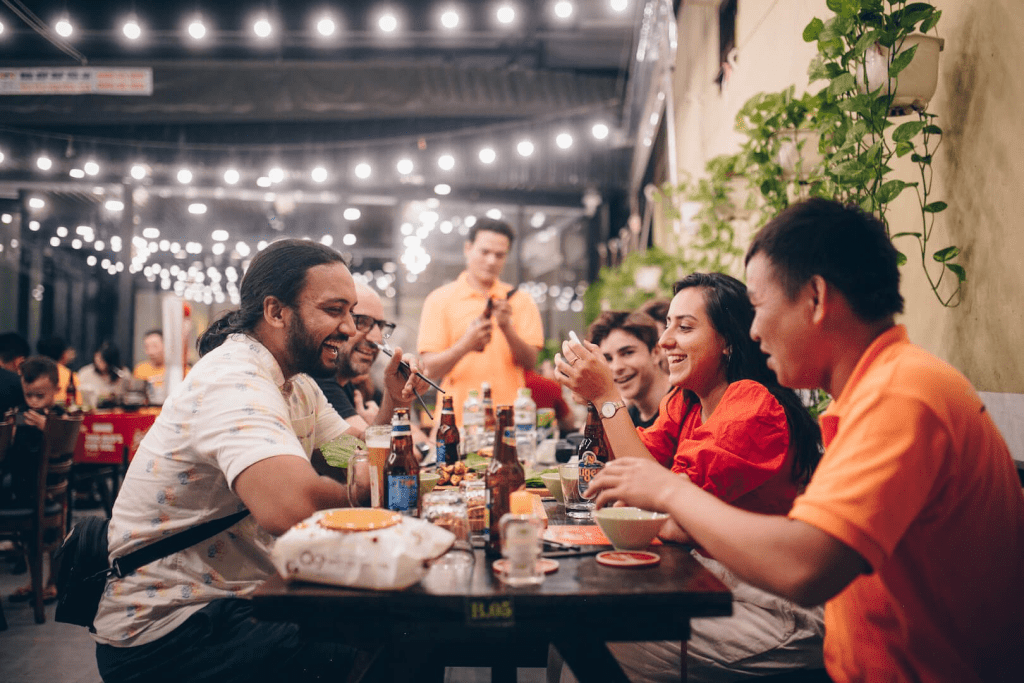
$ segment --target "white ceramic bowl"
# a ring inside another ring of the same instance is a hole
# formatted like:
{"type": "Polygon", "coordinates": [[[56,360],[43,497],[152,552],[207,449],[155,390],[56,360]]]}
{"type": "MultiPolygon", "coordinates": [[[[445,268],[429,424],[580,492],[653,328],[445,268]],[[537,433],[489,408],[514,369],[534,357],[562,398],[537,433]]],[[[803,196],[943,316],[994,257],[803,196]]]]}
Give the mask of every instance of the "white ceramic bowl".
{"type": "Polygon", "coordinates": [[[594,512],[594,517],[599,527],[618,550],[644,550],[649,546],[669,517],[667,514],[648,511],[633,507],[606,507],[594,512]]]}
{"type": "Polygon", "coordinates": [[[562,490],[560,476],[556,471],[552,473],[542,473],[540,476],[550,494],[556,499],[558,503],[564,504],[564,498],[562,490]]]}

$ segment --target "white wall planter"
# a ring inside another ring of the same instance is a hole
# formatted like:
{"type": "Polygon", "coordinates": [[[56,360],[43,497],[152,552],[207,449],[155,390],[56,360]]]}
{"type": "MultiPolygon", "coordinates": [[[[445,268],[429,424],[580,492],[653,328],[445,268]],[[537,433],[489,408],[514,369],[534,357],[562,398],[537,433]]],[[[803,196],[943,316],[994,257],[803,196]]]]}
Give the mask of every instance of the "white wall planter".
{"type": "MultiPolygon", "coordinates": [[[[924,111],[937,88],[939,54],[944,46],[944,39],[922,34],[908,35],[900,47],[901,53],[915,45],[918,47],[913,60],[897,77],[895,96],[890,109],[890,116],[898,116],[924,111]]],[[[888,76],[889,58],[889,49],[876,44],[865,52],[865,70],[867,74],[867,83],[864,82],[864,72],[859,69],[856,75],[861,94],[869,92],[885,85],[888,76]]]]}
{"type": "Polygon", "coordinates": [[[813,169],[819,167],[823,162],[824,157],[819,150],[820,133],[814,130],[806,129],[789,129],[778,132],[779,146],[777,160],[782,170],[783,178],[787,180],[805,180],[810,176],[813,169]]]}

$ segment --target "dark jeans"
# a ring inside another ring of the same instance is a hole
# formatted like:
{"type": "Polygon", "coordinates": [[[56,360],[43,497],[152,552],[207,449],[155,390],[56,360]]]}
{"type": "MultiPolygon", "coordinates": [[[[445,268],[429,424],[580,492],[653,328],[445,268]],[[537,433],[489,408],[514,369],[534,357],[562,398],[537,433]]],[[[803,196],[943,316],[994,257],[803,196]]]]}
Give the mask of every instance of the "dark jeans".
{"type": "Polygon", "coordinates": [[[155,683],[162,681],[175,682],[255,683],[263,681],[344,681],[356,654],[355,649],[345,645],[310,641],[300,637],[298,627],[293,624],[255,621],[252,617],[252,606],[248,600],[228,598],[213,601],[172,632],[156,641],[134,647],[120,648],[98,643],[96,652],[98,668],[104,683],[138,682],[155,683]]]}

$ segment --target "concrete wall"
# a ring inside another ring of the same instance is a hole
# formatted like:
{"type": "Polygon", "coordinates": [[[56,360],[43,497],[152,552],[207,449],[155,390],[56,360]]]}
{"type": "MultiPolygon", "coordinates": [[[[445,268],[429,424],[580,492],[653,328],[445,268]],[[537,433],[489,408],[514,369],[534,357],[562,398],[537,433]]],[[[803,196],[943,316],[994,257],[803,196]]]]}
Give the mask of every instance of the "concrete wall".
{"type": "MultiPolygon", "coordinates": [[[[944,13],[937,32],[947,42],[941,58],[938,90],[928,110],[939,115],[937,122],[946,132],[934,164],[934,199],[948,202],[950,209],[937,217],[933,250],[954,243],[965,253],[960,260],[969,273],[961,306],[944,310],[928,287],[910,241],[899,244],[911,260],[902,270],[906,313],[903,318],[912,339],[960,369],[983,392],[1024,394],[1024,290],[1019,268],[1024,259],[1024,113],[1024,80],[1018,71],[1024,63],[1024,18],[1019,0],[931,0],[944,13]]],[[[824,0],[739,0],[736,32],[738,56],[735,70],[722,92],[713,80],[718,71],[717,3],[712,0],[684,2],[679,14],[679,43],[674,92],[677,134],[676,156],[681,169],[699,177],[708,158],[737,151],[740,137],[732,130],[737,110],[751,95],[795,85],[798,93],[808,89],[806,68],[817,47],[803,42],[800,33],[813,16],[830,17],[824,0]]],[[[913,197],[903,196],[891,215],[891,224],[897,231],[916,229],[921,219],[913,197]]],[[[900,177],[912,181],[908,168],[896,167],[900,177]]],[[[667,239],[663,230],[655,238],[667,239]]]]}

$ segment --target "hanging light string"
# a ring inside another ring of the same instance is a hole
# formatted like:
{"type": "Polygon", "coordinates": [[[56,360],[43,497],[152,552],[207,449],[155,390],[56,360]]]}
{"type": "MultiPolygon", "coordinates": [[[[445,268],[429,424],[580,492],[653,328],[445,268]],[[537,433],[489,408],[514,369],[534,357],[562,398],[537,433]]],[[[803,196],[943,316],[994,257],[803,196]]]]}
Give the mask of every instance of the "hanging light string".
{"type": "Polygon", "coordinates": [[[38,33],[45,39],[67,55],[84,66],[88,63],[86,56],[71,45],[55,32],[44,22],[19,0],[0,0],[17,16],[23,20],[29,27],[38,33]]]}

